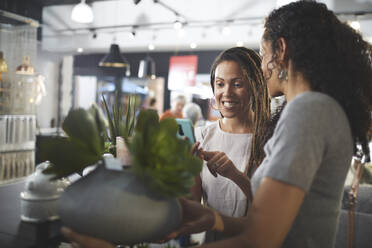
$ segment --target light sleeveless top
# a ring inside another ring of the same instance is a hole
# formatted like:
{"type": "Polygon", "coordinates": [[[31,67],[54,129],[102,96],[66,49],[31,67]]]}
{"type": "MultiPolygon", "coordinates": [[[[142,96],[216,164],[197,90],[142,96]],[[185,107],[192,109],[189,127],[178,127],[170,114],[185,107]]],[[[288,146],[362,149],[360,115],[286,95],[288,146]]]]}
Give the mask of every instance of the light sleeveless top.
{"type": "MultiPolygon", "coordinates": [[[[247,199],[242,190],[231,180],[220,175],[214,177],[209,171],[204,160],[202,171],[200,174],[202,182],[203,201],[210,207],[216,210],[223,215],[235,217],[240,217],[245,215],[247,199]]],[[[196,140],[200,142],[202,148],[206,151],[219,151],[224,152],[235,165],[239,171],[244,172],[249,159],[252,137],[251,133],[240,134],[224,132],[220,127],[218,120],[216,122],[201,128],[196,128],[195,132],[196,140]]]]}

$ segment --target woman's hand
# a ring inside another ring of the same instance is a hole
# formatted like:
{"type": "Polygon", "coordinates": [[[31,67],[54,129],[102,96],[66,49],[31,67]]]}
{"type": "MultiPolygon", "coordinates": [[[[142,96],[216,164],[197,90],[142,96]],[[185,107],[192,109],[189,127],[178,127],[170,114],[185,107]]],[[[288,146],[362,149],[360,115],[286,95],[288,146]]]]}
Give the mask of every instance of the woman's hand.
{"type": "Polygon", "coordinates": [[[62,234],[68,239],[72,242],[72,246],[75,248],[115,248],[115,245],[112,244],[106,241],[92,237],[77,233],[66,227],[62,227],[61,230],[62,234]]]}
{"type": "Polygon", "coordinates": [[[217,174],[219,174],[227,178],[232,179],[238,175],[239,173],[238,169],[237,169],[233,163],[224,152],[212,151],[202,151],[203,157],[207,162],[207,166],[212,175],[216,176],[217,178],[217,174]]]}
{"type": "Polygon", "coordinates": [[[164,241],[167,241],[175,238],[180,235],[188,234],[193,233],[199,233],[204,231],[211,230],[214,225],[215,217],[211,209],[205,207],[198,203],[194,201],[183,198],[178,198],[181,205],[183,214],[182,213],[183,218],[180,227],[175,231],[168,235],[164,241]]]}
{"type": "Polygon", "coordinates": [[[200,142],[195,142],[193,146],[192,145],[191,153],[196,155],[197,156],[202,160],[203,160],[203,149],[198,147],[201,145],[200,144],[200,142]]]}

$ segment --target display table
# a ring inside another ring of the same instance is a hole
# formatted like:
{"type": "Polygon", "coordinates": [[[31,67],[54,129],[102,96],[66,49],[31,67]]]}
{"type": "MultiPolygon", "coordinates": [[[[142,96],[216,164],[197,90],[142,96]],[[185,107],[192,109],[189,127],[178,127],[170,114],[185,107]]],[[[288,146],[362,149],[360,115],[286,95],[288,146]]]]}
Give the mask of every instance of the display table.
{"type": "Polygon", "coordinates": [[[22,222],[20,218],[20,193],[24,188],[24,181],[0,186],[0,248],[19,248],[28,247],[26,248],[35,247],[40,248],[47,247],[49,248],[58,247],[61,242],[65,241],[60,233],[61,222],[59,221],[48,222],[37,224],[22,222]]]}

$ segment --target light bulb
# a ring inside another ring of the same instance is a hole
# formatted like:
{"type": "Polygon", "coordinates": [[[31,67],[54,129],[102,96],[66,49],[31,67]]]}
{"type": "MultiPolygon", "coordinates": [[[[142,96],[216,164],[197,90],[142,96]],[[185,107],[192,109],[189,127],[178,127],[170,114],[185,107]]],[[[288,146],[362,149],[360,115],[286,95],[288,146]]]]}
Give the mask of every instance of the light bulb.
{"type": "Polygon", "coordinates": [[[240,47],[244,46],[244,42],[242,41],[237,41],[236,44],[236,46],[240,47]]]}
{"type": "Polygon", "coordinates": [[[74,7],[71,13],[71,20],[78,23],[92,23],[94,18],[93,11],[91,7],[85,3],[85,0],[82,0],[80,3],[75,6],[74,7]]]}
{"type": "Polygon", "coordinates": [[[154,50],[155,48],[154,44],[150,43],[148,46],[149,51],[150,50],[154,50]]]}
{"type": "Polygon", "coordinates": [[[183,24],[178,20],[176,20],[173,25],[174,29],[178,30],[182,28],[183,26],[183,24]]]}
{"type": "Polygon", "coordinates": [[[230,35],[231,31],[229,27],[230,26],[225,26],[222,30],[222,34],[226,36],[229,35],[230,35]]]}
{"type": "Polygon", "coordinates": [[[358,21],[353,21],[349,22],[349,25],[355,30],[359,31],[360,29],[360,22],[358,21]]]}

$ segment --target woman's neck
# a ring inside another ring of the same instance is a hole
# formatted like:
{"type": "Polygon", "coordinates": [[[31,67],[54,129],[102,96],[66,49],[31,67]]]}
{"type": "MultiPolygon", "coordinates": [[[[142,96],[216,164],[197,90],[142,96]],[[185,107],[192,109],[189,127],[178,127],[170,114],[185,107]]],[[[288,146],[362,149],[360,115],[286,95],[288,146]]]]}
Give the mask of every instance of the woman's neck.
{"type": "Polygon", "coordinates": [[[301,73],[291,73],[291,68],[289,68],[288,81],[285,85],[284,88],[284,92],[283,92],[286,98],[286,101],[289,102],[296,96],[299,94],[310,91],[312,90],[310,84],[307,80],[306,81],[301,73]]]}
{"type": "Polygon", "coordinates": [[[250,121],[246,120],[245,121],[239,118],[221,118],[219,121],[220,127],[224,132],[233,133],[251,133],[252,131],[252,126],[250,121]]]}

